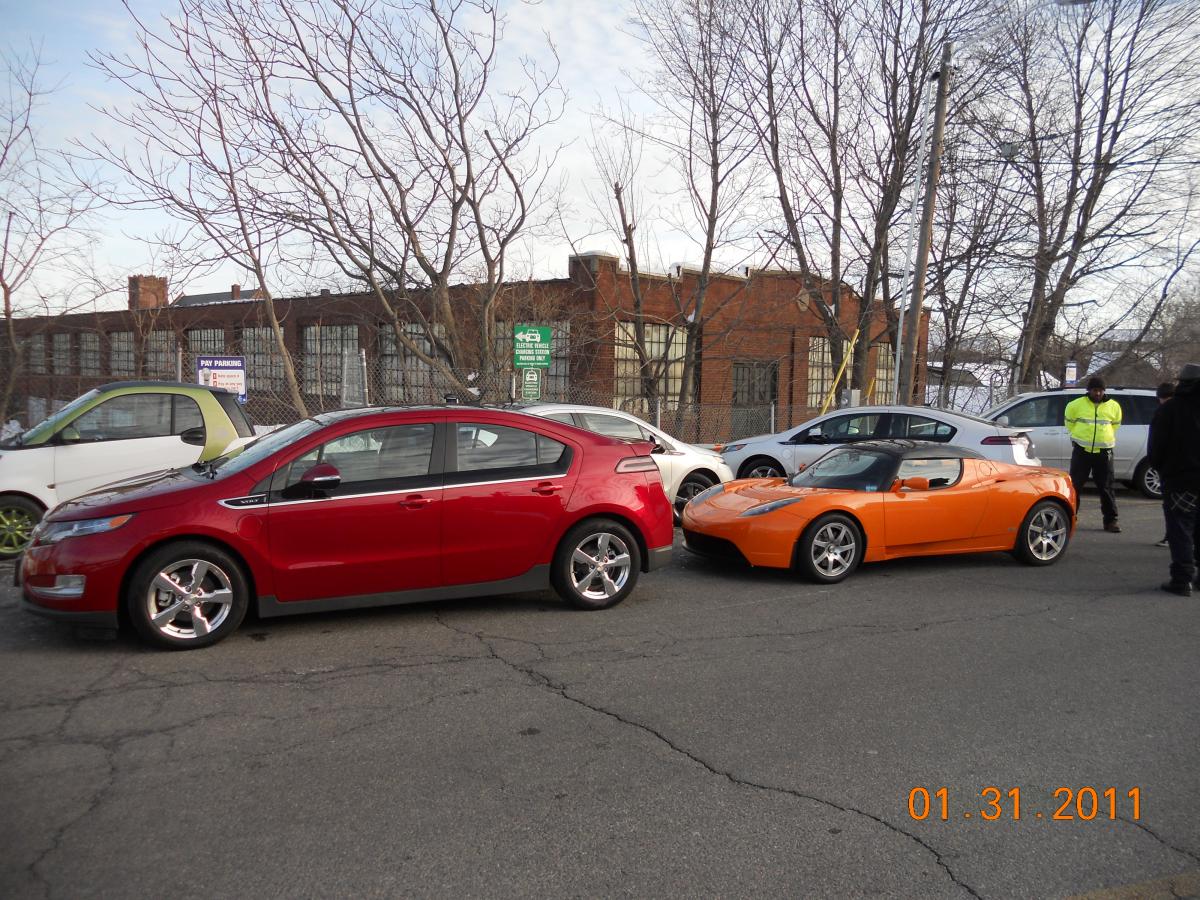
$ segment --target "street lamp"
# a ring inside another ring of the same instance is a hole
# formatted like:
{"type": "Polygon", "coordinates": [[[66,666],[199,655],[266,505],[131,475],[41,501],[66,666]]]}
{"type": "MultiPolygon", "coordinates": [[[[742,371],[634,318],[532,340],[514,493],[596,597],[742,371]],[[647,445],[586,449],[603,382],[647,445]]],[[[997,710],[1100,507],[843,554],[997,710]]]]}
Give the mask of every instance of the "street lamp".
{"type": "Polygon", "coordinates": [[[916,267],[913,276],[912,295],[906,312],[908,321],[904,336],[899,382],[897,390],[897,402],[912,403],[916,354],[920,329],[920,321],[932,234],[933,215],[941,161],[946,114],[949,93],[950,67],[953,50],[952,42],[947,41],[943,45],[939,71],[934,123],[917,253],[916,267]]]}

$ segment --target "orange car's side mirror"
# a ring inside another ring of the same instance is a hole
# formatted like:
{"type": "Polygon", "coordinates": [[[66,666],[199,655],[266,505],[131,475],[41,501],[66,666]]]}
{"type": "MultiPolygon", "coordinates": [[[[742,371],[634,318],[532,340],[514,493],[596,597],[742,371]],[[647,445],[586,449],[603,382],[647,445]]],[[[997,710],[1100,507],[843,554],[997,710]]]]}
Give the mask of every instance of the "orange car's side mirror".
{"type": "Polygon", "coordinates": [[[909,477],[899,481],[898,489],[907,488],[914,491],[925,491],[929,490],[929,482],[928,478],[922,477],[909,477]]]}

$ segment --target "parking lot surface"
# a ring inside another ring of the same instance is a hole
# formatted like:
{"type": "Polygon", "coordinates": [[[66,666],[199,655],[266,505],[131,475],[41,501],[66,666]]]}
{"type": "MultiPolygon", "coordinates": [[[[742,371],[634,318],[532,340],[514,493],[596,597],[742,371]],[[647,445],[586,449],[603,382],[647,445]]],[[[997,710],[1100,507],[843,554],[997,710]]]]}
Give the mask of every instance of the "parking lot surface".
{"type": "Polygon", "coordinates": [[[894,896],[901,897],[1190,896],[1200,891],[1200,601],[1159,592],[1167,566],[1160,505],[1121,493],[1122,535],[1101,532],[1096,494],[1085,494],[1080,531],[1059,565],[1031,569],[1001,554],[871,564],[840,585],[818,588],[784,573],[734,568],[686,556],[646,577],[627,603],[599,614],[569,611],[548,594],[253,621],[217,647],[182,654],[148,650],[126,634],[114,641],[90,641],[19,610],[14,588],[0,588],[0,895],[7,897],[170,896],[894,896]]]}

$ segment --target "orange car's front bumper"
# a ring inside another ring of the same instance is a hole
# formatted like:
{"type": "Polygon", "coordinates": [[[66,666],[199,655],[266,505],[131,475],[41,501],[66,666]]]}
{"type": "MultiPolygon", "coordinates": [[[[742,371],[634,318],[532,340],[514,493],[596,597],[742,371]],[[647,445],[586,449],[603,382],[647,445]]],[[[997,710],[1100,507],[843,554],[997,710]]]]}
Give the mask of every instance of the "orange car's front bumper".
{"type": "Polygon", "coordinates": [[[714,509],[710,504],[689,505],[684,510],[682,522],[686,548],[702,555],[718,556],[739,554],[754,567],[788,568],[792,566],[795,545],[808,520],[788,513],[788,507],[759,516],[747,517],[731,516],[727,510],[714,509]]]}

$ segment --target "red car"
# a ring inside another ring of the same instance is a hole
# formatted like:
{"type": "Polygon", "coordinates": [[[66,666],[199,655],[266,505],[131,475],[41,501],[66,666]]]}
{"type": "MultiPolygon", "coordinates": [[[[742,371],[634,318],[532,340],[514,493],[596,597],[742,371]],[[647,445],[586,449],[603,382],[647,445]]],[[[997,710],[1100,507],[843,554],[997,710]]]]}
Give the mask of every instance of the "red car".
{"type": "Polygon", "coordinates": [[[591,610],[611,607],[631,594],[639,575],[669,562],[673,537],[672,510],[647,443],[628,443],[522,413],[462,406],[342,411],[318,415],[261,437],[232,456],[123,482],[57,506],[40,524],[17,572],[28,610],[69,622],[115,629],[122,618],[155,645],[180,649],[211,645],[236,629],[252,603],[263,618],[296,613],[539,590],[551,585],[570,605],[591,610]]]}

